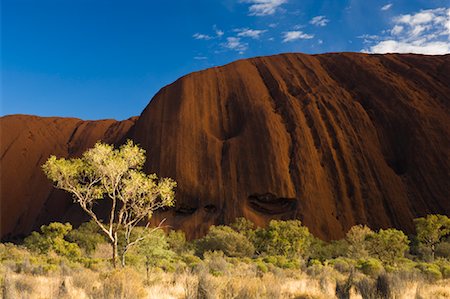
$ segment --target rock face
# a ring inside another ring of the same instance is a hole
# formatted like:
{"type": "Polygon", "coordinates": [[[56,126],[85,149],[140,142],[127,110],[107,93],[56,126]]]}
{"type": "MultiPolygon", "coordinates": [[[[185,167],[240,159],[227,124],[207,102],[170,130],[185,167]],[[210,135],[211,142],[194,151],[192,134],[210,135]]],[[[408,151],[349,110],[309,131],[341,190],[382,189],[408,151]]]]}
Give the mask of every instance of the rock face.
{"type": "Polygon", "coordinates": [[[0,118],[1,133],[0,138],[1,167],[0,171],[1,209],[1,236],[8,238],[26,233],[42,224],[56,219],[69,220],[74,217],[78,218],[83,216],[72,203],[71,196],[62,191],[54,189],[42,171],[41,166],[51,154],[60,157],[78,156],[94,145],[96,141],[101,140],[110,143],[117,143],[123,140],[124,135],[134,123],[135,119],[118,122],[114,120],[84,121],[73,118],[47,118],[24,115],[13,115],[0,118]]]}
{"type": "Polygon", "coordinates": [[[228,223],[238,216],[244,216],[262,225],[272,218],[299,218],[318,236],[325,238],[340,238],[353,224],[366,223],[375,228],[392,226],[411,231],[413,217],[429,213],[450,213],[449,178],[449,144],[450,56],[342,54],[311,55],[291,54],[249,59],[185,76],[159,92],[140,116],[132,133],[133,138],[150,152],[146,170],[175,178],[178,182],[176,210],[163,214],[174,227],[184,229],[194,237],[205,233],[209,225],[216,223],[228,223]]]}
{"type": "Polygon", "coordinates": [[[99,139],[115,144],[129,136],[146,149],[148,158],[145,170],[174,178],[178,183],[176,208],[158,214],[154,219],[168,218],[166,223],[183,230],[192,238],[204,234],[210,225],[232,222],[236,216],[244,216],[262,226],[271,219],[301,219],[314,234],[325,239],[340,238],[353,224],[364,223],[374,228],[393,226],[411,232],[413,218],[430,213],[450,214],[449,172],[450,124],[450,56],[396,55],[371,55],[351,53],[315,55],[289,54],[249,59],[187,75],[161,90],[151,101],[134,125],[132,120],[120,123],[109,121],[87,122],[71,119],[47,119],[19,116],[1,118],[2,208],[2,234],[23,232],[40,223],[52,219],[50,211],[68,210],[68,206],[59,208],[49,184],[41,173],[40,166],[50,154],[65,156],[78,154],[99,139]]]}

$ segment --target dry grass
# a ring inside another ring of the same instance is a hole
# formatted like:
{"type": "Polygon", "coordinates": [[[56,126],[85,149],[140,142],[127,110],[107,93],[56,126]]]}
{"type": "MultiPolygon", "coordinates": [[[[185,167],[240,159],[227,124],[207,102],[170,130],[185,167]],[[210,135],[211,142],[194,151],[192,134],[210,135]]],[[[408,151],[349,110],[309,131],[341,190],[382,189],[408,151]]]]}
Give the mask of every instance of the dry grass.
{"type": "MultiPolygon", "coordinates": [[[[2,298],[70,299],[109,298],[115,299],[138,298],[178,299],[217,298],[231,299],[248,298],[268,298],[272,299],[283,298],[310,299],[335,298],[336,281],[345,282],[346,277],[327,269],[320,275],[310,276],[300,271],[288,271],[273,273],[258,274],[250,269],[243,268],[243,273],[237,267],[232,274],[217,276],[213,275],[206,271],[198,272],[187,271],[179,273],[169,273],[157,271],[151,273],[150,283],[146,284],[144,280],[145,275],[129,268],[100,273],[87,269],[72,272],[68,275],[41,276],[28,274],[20,274],[10,271],[1,271],[1,290],[2,298]]],[[[434,283],[417,280],[400,280],[392,276],[383,278],[388,285],[391,298],[405,299],[410,298],[450,298],[450,280],[444,280],[434,283]]],[[[377,280],[363,276],[355,276],[348,295],[350,299],[380,298],[377,288],[380,284],[377,280]]]]}

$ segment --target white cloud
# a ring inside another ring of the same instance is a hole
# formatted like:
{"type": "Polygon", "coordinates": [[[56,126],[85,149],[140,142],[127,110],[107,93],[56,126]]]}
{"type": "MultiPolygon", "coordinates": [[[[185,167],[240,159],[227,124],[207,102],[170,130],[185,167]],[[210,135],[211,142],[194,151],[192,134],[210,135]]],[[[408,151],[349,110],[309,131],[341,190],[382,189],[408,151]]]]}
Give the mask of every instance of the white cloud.
{"type": "Polygon", "coordinates": [[[301,39],[311,39],[315,36],[313,35],[307,34],[301,31],[287,31],[289,32],[284,32],[283,37],[283,42],[289,42],[301,39]]]}
{"type": "Polygon", "coordinates": [[[436,8],[438,9],[423,10],[414,14],[408,14],[396,16],[392,20],[394,26],[389,30],[385,31],[386,35],[381,37],[377,40],[373,40],[371,45],[367,49],[363,49],[364,52],[375,53],[410,53],[429,54],[433,55],[450,53],[450,8],[436,8]]]}
{"type": "Polygon", "coordinates": [[[216,36],[220,38],[221,37],[224,35],[224,31],[223,31],[219,29],[218,28],[215,24],[213,27],[213,28],[215,32],[216,36]]]}
{"type": "Polygon", "coordinates": [[[294,31],[295,30],[298,30],[307,26],[304,25],[297,25],[293,26],[294,31]]]}
{"type": "Polygon", "coordinates": [[[208,35],[199,33],[195,33],[193,36],[194,39],[203,40],[209,40],[213,38],[214,37],[212,37],[208,35]]]}
{"type": "Polygon", "coordinates": [[[194,59],[197,60],[207,60],[208,58],[204,56],[195,56],[194,59]]]}
{"type": "Polygon", "coordinates": [[[261,35],[267,31],[268,30],[257,30],[246,28],[242,28],[240,29],[236,29],[233,31],[238,32],[237,36],[240,37],[249,37],[255,39],[259,39],[261,35]]]}
{"type": "Polygon", "coordinates": [[[386,11],[390,9],[393,5],[394,4],[390,3],[388,4],[387,4],[382,7],[381,8],[382,11],[386,11]]]}
{"type": "Polygon", "coordinates": [[[400,25],[396,25],[391,29],[390,33],[393,35],[398,35],[403,31],[404,27],[400,25]]]}
{"type": "Polygon", "coordinates": [[[248,48],[248,44],[243,42],[241,42],[241,39],[237,37],[227,37],[227,41],[226,43],[222,43],[222,46],[225,48],[239,52],[239,54],[243,54],[248,48]]]}
{"type": "Polygon", "coordinates": [[[316,16],[311,19],[310,24],[321,27],[326,26],[329,21],[325,16],[316,16]]]}
{"type": "Polygon", "coordinates": [[[281,5],[287,2],[287,0],[241,0],[241,2],[248,3],[250,3],[249,11],[249,15],[254,16],[265,16],[274,14],[279,8],[281,5]]]}
{"type": "Polygon", "coordinates": [[[447,42],[437,42],[419,43],[415,44],[393,40],[385,40],[375,45],[370,48],[370,52],[383,54],[388,53],[415,53],[435,55],[450,53],[450,44],[447,42]]]}

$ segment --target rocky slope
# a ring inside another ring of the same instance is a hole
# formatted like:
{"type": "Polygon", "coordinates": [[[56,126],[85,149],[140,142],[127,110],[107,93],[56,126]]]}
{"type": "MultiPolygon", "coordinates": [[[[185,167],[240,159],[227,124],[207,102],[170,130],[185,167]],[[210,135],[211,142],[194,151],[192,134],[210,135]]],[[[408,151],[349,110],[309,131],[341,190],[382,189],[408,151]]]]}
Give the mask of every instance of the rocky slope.
{"type": "Polygon", "coordinates": [[[116,143],[121,142],[125,134],[134,123],[135,119],[118,122],[114,120],[86,121],[73,118],[59,118],[51,117],[47,118],[24,115],[13,115],[0,118],[1,133],[0,138],[0,182],[1,200],[0,204],[1,212],[1,236],[7,238],[24,233],[36,228],[41,224],[56,219],[67,220],[74,217],[79,218],[83,216],[71,203],[71,196],[62,191],[54,189],[49,181],[41,170],[41,165],[53,154],[59,157],[77,156],[94,145],[96,141],[101,140],[110,143],[116,143]]]}
{"type": "Polygon", "coordinates": [[[178,182],[176,208],[159,214],[154,221],[167,216],[169,225],[185,230],[191,238],[202,235],[211,224],[228,223],[238,216],[244,216],[261,225],[273,218],[283,219],[300,218],[314,234],[326,239],[341,237],[349,227],[360,222],[375,228],[393,226],[411,231],[413,218],[429,213],[450,214],[449,174],[450,122],[449,104],[450,96],[450,56],[396,55],[371,55],[351,53],[317,55],[287,54],[243,60],[185,76],[163,89],[154,97],[133,126],[131,121],[116,124],[111,121],[89,122],[71,138],[77,120],[47,119],[19,116],[3,117],[0,124],[3,131],[12,132],[1,136],[2,192],[2,232],[20,232],[49,217],[48,211],[58,205],[38,167],[50,153],[61,155],[77,154],[100,138],[108,142],[118,142],[126,135],[142,145],[149,153],[145,171],[175,178],[178,182]],[[73,140],[80,140],[76,150],[69,150],[73,140]],[[97,128],[89,131],[88,124],[97,128]],[[25,176],[20,172],[27,168],[25,176]]]}

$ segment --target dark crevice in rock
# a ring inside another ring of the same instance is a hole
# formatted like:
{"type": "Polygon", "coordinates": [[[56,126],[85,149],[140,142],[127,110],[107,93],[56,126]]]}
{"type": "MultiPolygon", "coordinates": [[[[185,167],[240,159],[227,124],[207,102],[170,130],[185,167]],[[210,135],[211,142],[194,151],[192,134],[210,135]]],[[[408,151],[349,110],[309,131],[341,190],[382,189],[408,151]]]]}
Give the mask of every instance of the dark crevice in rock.
{"type": "Polygon", "coordinates": [[[248,203],[251,208],[261,213],[272,215],[282,214],[289,213],[295,213],[297,206],[297,201],[295,198],[279,197],[271,193],[265,193],[263,194],[253,194],[248,197],[248,203]]]}
{"type": "Polygon", "coordinates": [[[218,209],[215,205],[211,204],[206,205],[204,206],[204,210],[208,213],[215,213],[219,210],[218,209]]]}
{"type": "Polygon", "coordinates": [[[177,214],[184,215],[190,215],[196,212],[198,208],[197,207],[193,207],[185,205],[181,205],[175,209],[175,213],[177,214]]]}

